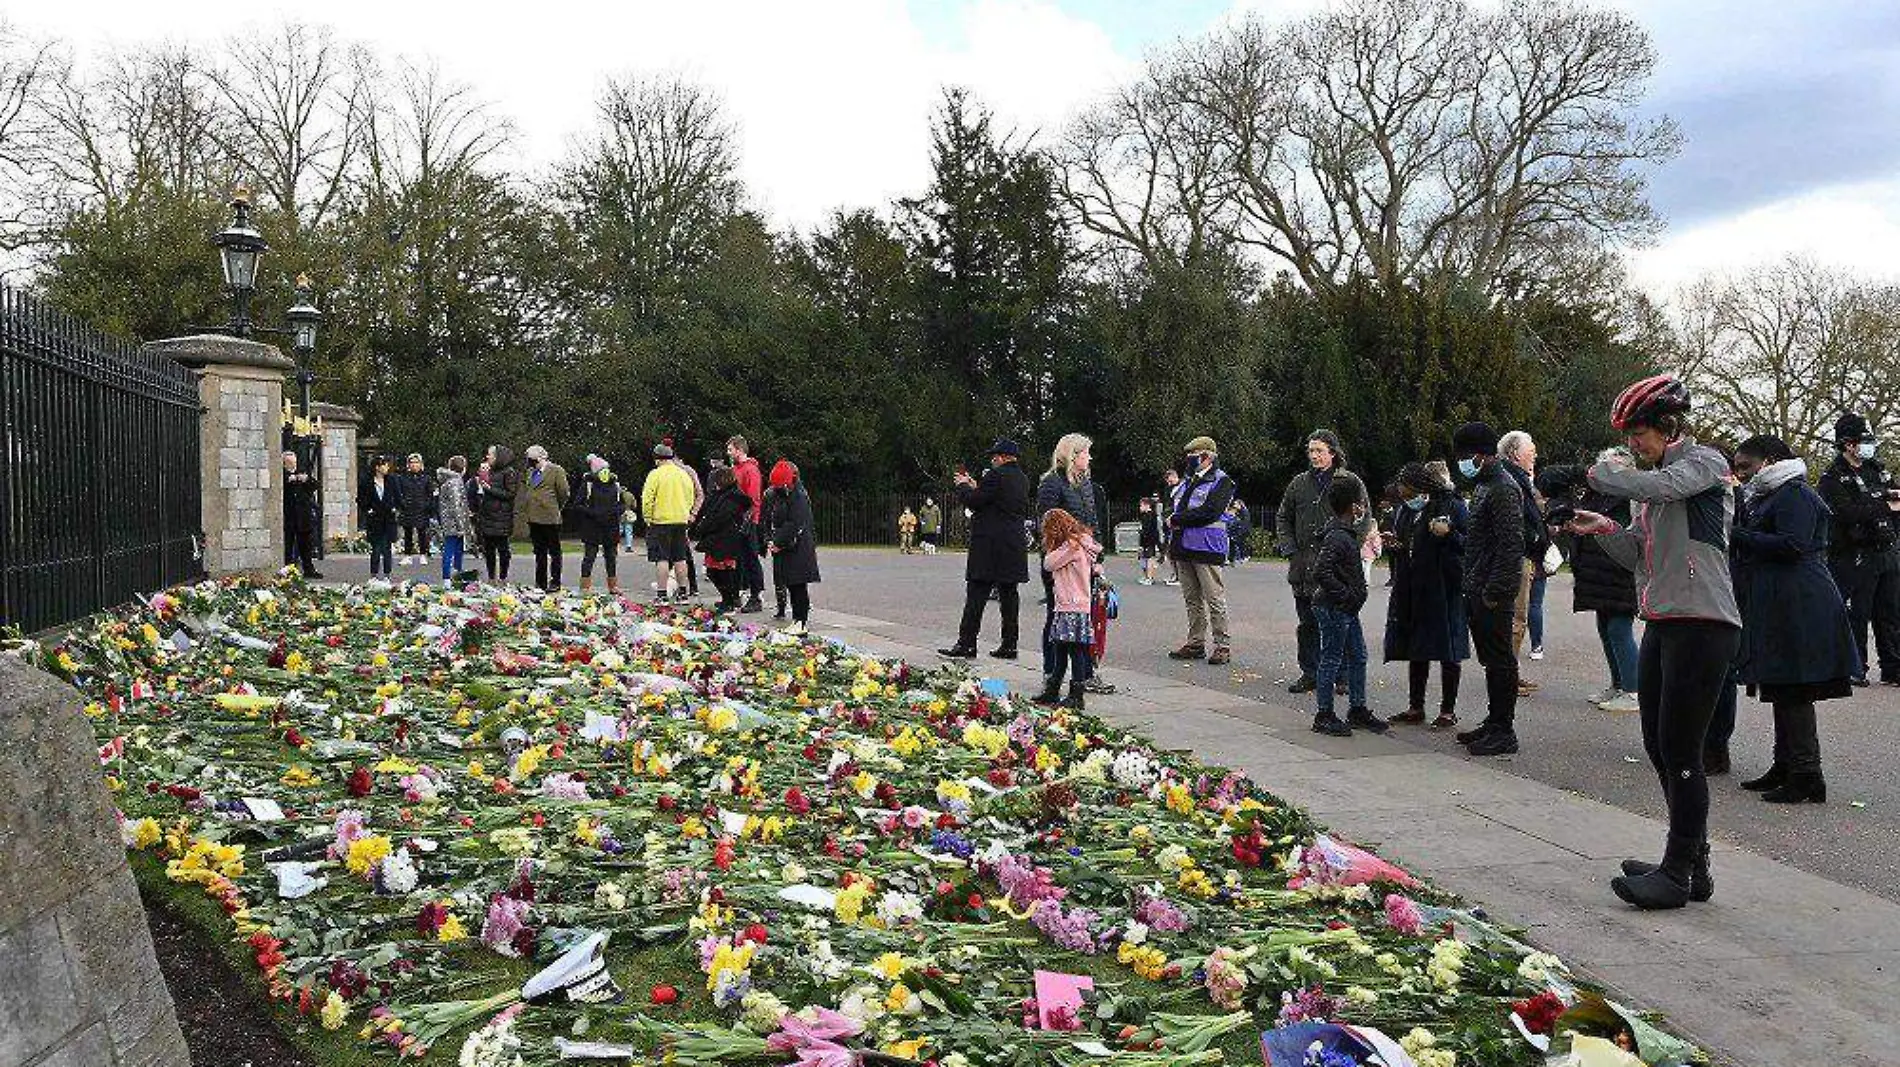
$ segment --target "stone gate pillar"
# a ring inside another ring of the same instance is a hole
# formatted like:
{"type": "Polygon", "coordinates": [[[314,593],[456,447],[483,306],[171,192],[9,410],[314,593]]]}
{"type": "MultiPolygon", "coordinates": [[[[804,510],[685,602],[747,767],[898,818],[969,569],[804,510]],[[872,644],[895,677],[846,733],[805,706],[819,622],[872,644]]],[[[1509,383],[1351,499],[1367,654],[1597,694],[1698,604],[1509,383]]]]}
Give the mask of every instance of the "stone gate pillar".
{"type": "Polygon", "coordinates": [[[272,345],[220,335],[199,335],[148,342],[143,349],[198,370],[204,409],[200,446],[205,568],[208,574],[273,570],[284,565],[280,416],[285,374],[294,371],[295,363],[272,345]]]}
{"type": "Polygon", "coordinates": [[[189,1054],[157,959],[99,763],[96,742],[73,689],[10,655],[0,655],[0,961],[0,1064],[42,1067],[189,1067],[189,1054]]]}
{"type": "Polygon", "coordinates": [[[363,417],[350,407],[325,403],[312,403],[311,414],[322,421],[322,457],[323,531],[326,539],[351,536],[358,529],[355,496],[360,473],[358,467],[358,438],[363,417]]]}

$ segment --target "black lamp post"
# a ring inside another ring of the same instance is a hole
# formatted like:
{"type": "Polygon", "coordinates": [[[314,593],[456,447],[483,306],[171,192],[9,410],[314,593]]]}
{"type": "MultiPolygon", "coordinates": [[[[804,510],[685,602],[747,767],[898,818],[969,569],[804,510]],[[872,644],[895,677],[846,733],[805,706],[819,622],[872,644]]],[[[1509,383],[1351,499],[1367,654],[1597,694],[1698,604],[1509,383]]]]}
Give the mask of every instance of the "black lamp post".
{"type": "Polygon", "coordinates": [[[315,377],[310,365],[315,350],[317,329],[323,317],[311,300],[311,280],[307,274],[300,274],[297,279],[296,303],[286,310],[285,317],[290,324],[290,332],[298,366],[296,377],[299,390],[299,416],[307,422],[310,417],[310,393],[315,377]]]}
{"type": "Polygon", "coordinates": [[[250,194],[247,187],[240,185],[234,193],[232,203],[234,214],[233,223],[215,236],[213,242],[220,252],[226,286],[233,299],[233,317],[226,329],[234,336],[247,337],[251,333],[250,302],[256,287],[259,261],[269,246],[250,221],[250,194]]]}

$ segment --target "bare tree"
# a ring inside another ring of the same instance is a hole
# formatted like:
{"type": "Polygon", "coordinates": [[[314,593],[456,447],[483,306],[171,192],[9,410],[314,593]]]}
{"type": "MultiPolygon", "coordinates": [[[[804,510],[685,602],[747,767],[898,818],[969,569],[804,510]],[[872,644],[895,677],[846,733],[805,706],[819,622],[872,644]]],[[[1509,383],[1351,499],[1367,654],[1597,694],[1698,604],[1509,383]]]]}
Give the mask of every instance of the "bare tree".
{"type": "Polygon", "coordinates": [[[1878,299],[1849,276],[1802,258],[1793,257],[1726,277],[1706,277],[1685,291],[1678,314],[1680,371],[1697,398],[1697,420],[1716,435],[1734,438],[1760,433],[1771,433],[1812,454],[1825,454],[1833,419],[1846,408],[1864,409],[1869,384],[1883,394],[1878,403],[1892,405],[1894,386],[1869,379],[1891,376],[1891,362],[1877,372],[1863,363],[1862,338],[1884,334],[1889,352],[1895,347],[1891,297],[1878,299]]]}
{"type": "Polygon", "coordinates": [[[1634,114],[1656,58],[1644,31],[1627,16],[1568,0],[1514,0],[1496,13],[1479,13],[1465,0],[1353,0],[1278,29],[1251,20],[1188,50],[1170,81],[1183,104],[1212,116],[1223,136],[1243,222],[1235,236],[1290,266],[1309,287],[1327,288],[1360,274],[1390,285],[1436,279],[1466,281],[1496,293],[1588,253],[1647,238],[1658,225],[1643,196],[1642,166],[1672,155],[1679,139],[1668,120],[1643,121],[1634,114]]]}
{"type": "Polygon", "coordinates": [[[11,24],[0,18],[0,251],[12,252],[44,240],[50,219],[48,203],[54,190],[49,183],[47,161],[51,131],[46,105],[56,85],[70,77],[70,63],[51,43],[31,40],[11,24]]]}
{"type": "Polygon", "coordinates": [[[739,207],[743,189],[737,177],[736,133],[716,95],[678,78],[609,80],[597,102],[597,127],[558,170],[554,189],[592,265],[591,273],[620,301],[631,320],[648,321],[662,297],[686,270],[706,260],[717,231],[739,207]]]}
{"type": "Polygon", "coordinates": [[[1189,87],[1191,57],[1179,52],[1155,58],[1141,80],[1116,90],[1084,112],[1068,126],[1049,155],[1059,175],[1064,200],[1082,228],[1139,257],[1151,273],[1202,261],[1214,247],[1225,242],[1236,221],[1235,185],[1221,132],[1208,110],[1194,105],[1189,87]]]}
{"type": "Polygon", "coordinates": [[[224,62],[207,73],[222,105],[231,117],[233,142],[226,147],[233,157],[253,161],[259,203],[276,211],[296,229],[316,229],[331,215],[345,191],[351,168],[360,158],[371,123],[372,104],[366,59],[360,51],[338,45],[327,30],[312,30],[298,23],[285,23],[274,36],[242,36],[228,41],[224,62]]]}
{"type": "Polygon", "coordinates": [[[90,78],[65,77],[56,86],[46,105],[50,137],[43,161],[61,211],[95,210],[108,217],[158,193],[224,193],[241,174],[227,150],[232,138],[226,118],[218,110],[202,65],[195,54],[178,46],[114,55],[90,78]]]}

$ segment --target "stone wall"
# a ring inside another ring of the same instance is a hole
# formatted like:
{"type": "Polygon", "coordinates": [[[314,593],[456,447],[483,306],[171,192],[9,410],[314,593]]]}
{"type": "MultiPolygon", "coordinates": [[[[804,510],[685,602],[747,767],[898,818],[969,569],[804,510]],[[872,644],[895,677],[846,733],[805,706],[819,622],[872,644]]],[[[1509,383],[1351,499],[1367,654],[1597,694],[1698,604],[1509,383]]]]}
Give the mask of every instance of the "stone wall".
{"type": "Polygon", "coordinates": [[[361,418],[353,408],[314,402],[311,413],[323,421],[322,484],[324,518],[323,528],[326,538],[348,537],[358,529],[355,497],[358,479],[358,440],[361,418]]]}
{"type": "Polygon", "coordinates": [[[202,500],[206,571],[212,575],[248,571],[274,570],[284,563],[283,497],[280,412],[285,374],[296,365],[274,347],[243,339],[208,335],[149,342],[144,349],[198,369],[204,413],[200,439],[202,500]]]}
{"type": "Polygon", "coordinates": [[[189,1067],[189,1056],[155,955],[138,894],[116,829],[114,808],[102,778],[95,743],[74,690],[11,656],[0,654],[0,1065],[7,1067],[189,1067]]]}

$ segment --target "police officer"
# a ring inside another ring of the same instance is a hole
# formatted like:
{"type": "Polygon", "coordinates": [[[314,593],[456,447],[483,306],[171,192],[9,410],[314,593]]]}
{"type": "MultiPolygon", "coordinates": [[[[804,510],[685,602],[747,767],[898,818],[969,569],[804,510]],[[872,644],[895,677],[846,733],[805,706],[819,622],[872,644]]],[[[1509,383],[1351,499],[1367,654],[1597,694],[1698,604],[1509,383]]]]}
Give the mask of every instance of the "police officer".
{"type": "Polygon", "coordinates": [[[1833,513],[1828,565],[1848,605],[1863,671],[1854,684],[1867,685],[1867,637],[1871,621],[1882,684],[1900,686],[1900,551],[1895,548],[1900,529],[1900,484],[1875,457],[1877,441],[1865,418],[1848,412],[1835,423],[1835,441],[1839,454],[1820,480],[1820,492],[1833,513]]]}

